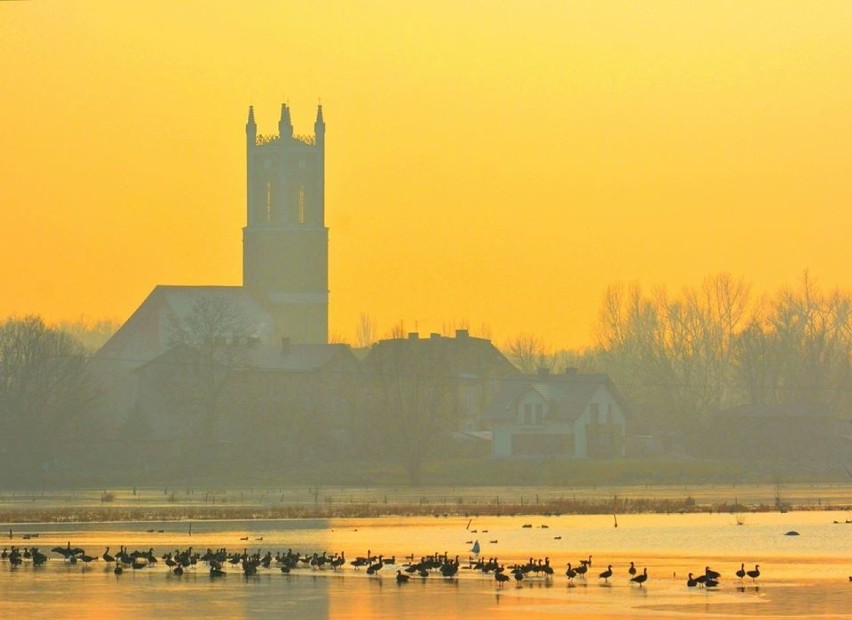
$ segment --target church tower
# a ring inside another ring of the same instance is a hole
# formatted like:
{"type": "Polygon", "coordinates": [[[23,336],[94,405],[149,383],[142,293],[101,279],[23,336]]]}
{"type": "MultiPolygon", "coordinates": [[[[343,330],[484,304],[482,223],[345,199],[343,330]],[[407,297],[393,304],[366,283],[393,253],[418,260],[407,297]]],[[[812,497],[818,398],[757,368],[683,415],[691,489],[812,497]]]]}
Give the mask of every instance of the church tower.
{"type": "Polygon", "coordinates": [[[253,108],[249,107],[246,129],[247,159],[247,223],[243,230],[243,286],[269,306],[276,318],[278,331],[294,343],[328,343],[328,233],[324,219],[324,159],[325,127],[321,104],[317,109],[313,136],[294,135],[289,106],[282,104],[277,136],[258,135],[253,108]]]}

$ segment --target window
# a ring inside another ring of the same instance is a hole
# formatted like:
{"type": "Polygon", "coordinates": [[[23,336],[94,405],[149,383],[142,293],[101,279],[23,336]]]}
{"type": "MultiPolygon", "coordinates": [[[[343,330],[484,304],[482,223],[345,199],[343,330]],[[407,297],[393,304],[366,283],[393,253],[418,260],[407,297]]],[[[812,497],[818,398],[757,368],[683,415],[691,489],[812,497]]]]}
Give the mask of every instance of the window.
{"type": "Polygon", "coordinates": [[[270,223],[272,219],[272,201],[271,182],[266,182],[266,222],[270,223]]]}

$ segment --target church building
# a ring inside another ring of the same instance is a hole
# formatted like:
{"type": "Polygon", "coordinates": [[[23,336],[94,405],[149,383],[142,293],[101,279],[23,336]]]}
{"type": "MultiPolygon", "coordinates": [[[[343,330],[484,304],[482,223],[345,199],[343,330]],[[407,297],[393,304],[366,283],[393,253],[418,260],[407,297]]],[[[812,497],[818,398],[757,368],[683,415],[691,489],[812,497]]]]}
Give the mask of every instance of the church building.
{"type": "Polygon", "coordinates": [[[325,124],[321,105],[317,109],[313,135],[295,134],[288,105],[282,103],[277,135],[260,134],[250,106],[246,126],[247,215],[243,235],[243,286],[190,286],[158,285],[90,361],[104,389],[107,418],[120,420],[139,403],[136,371],[180,343],[187,344],[187,328],[209,332],[192,334],[190,339],[214,338],[221,342],[238,342],[280,348],[285,341],[289,355],[298,355],[299,347],[328,344],[328,230],[325,225],[324,173],[325,124]]]}

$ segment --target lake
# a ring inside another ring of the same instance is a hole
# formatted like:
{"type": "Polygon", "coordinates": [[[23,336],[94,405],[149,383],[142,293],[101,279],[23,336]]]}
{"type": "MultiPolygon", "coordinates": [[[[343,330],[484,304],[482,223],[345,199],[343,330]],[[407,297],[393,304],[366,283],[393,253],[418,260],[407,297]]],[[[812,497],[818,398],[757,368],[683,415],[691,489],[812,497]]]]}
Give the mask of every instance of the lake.
{"type": "Polygon", "coordinates": [[[37,547],[52,559],[40,567],[27,560],[13,568],[8,560],[0,561],[0,595],[4,617],[195,617],[399,618],[550,617],[571,613],[587,618],[664,617],[812,618],[850,617],[852,606],[852,515],[844,511],[794,511],[729,514],[618,515],[617,528],[613,516],[386,517],[370,519],[310,519],[4,524],[13,531],[0,546],[37,547]],[[340,570],[299,568],[286,575],[273,565],[268,569],[260,567],[256,576],[245,577],[239,566],[224,565],[228,576],[212,580],[202,562],[176,577],[163,562],[139,570],[127,569],[119,576],[102,560],[71,563],[49,549],[70,544],[99,557],[108,546],[114,555],[122,545],[129,550],[152,551],[157,556],[191,547],[196,551],[224,548],[229,552],[257,552],[344,553],[347,561],[340,570]],[[546,560],[555,570],[551,578],[529,574],[520,583],[512,579],[500,588],[493,575],[470,568],[472,544],[479,541],[481,559],[497,558],[505,566],[546,560]],[[433,554],[460,556],[458,576],[449,580],[436,573],[398,585],[394,577],[412,555],[416,559],[433,554]],[[368,553],[396,559],[371,576],[348,562],[368,553]],[[703,574],[706,565],[722,574],[717,588],[687,588],[687,573],[703,574]],[[576,566],[591,555],[593,563],[586,577],[569,581],[565,575],[566,563],[576,566]],[[642,586],[631,582],[627,570],[631,561],[650,576],[642,586]],[[759,564],[761,575],[755,580],[735,577],[742,562],[748,570],[759,564]],[[604,582],[597,575],[612,564],[613,576],[604,582]]]}

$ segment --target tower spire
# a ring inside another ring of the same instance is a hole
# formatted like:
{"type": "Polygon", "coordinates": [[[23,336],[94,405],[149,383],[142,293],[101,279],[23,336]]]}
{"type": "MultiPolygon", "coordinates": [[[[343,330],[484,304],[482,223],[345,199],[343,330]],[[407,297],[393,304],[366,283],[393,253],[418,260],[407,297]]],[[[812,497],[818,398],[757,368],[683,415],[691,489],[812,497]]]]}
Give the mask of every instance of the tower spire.
{"type": "Polygon", "coordinates": [[[246,131],[247,145],[252,148],[256,143],[257,131],[257,126],[255,122],[253,106],[249,105],[248,118],[246,125],[246,131]]]}
{"type": "Polygon", "coordinates": [[[314,126],[316,140],[318,145],[322,145],[324,142],[325,127],[325,123],[323,117],[322,104],[318,104],[316,120],[314,126]]]}
{"type": "Polygon", "coordinates": [[[285,103],[281,103],[281,112],[279,122],[279,135],[282,137],[292,137],[293,133],[293,127],[291,119],[289,106],[285,103]]]}

